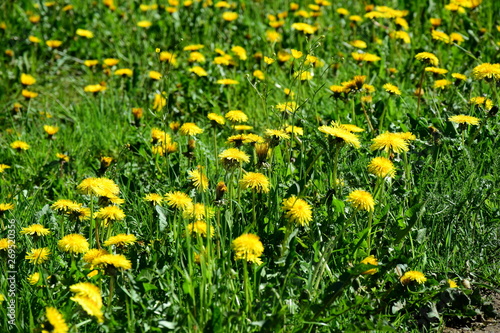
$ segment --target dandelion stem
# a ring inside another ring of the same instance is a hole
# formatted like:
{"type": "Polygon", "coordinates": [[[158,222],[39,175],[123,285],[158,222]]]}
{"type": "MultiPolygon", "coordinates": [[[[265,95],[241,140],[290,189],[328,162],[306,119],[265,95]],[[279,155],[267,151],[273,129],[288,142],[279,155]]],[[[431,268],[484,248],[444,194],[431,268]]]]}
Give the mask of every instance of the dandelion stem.
{"type": "Polygon", "coordinates": [[[423,94],[423,89],[422,89],[425,72],[425,68],[423,68],[421,74],[417,90],[418,100],[417,105],[417,109],[416,114],[418,118],[420,115],[420,108],[421,98],[423,94]]]}

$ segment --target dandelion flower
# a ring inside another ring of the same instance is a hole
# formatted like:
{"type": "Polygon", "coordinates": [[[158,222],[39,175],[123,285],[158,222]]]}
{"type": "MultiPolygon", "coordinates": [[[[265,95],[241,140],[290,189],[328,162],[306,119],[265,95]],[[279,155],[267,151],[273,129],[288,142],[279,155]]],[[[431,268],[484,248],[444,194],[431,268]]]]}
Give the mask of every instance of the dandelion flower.
{"type": "Polygon", "coordinates": [[[440,80],[436,80],[434,83],[434,88],[439,89],[444,89],[448,86],[452,84],[452,82],[448,80],[444,79],[440,80]]]}
{"type": "Polygon", "coordinates": [[[121,247],[134,244],[135,243],[137,239],[135,235],[131,234],[119,234],[111,237],[106,240],[103,245],[105,246],[109,246],[113,245],[121,247]]]}
{"type": "Polygon", "coordinates": [[[21,93],[23,97],[27,98],[25,99],[29,99],[36,98],[38,95],[38,93],[24,89],[23,89],[21,93]]]}
{"type": "Polygon", "coordinates": [[[89,244],[85,237],[79,234],[71,234],[64,236],[60,241],[59,239],[58,245],[59,249],[65,252],[73,253],[86,253],[89,249],[89,244]]]}
{"type": "Polygon", "coordinates": [[[162,203],[163,199],[164,198],[160,195],[155,193],[149,193],[151,194],[147,194],[144,198],[144,200],[150,202],[154,205],[158,205],[162,203]]]}
{"type": "Polygon", "coordinates": [[[447,282],[449,286],[449,288],[456,288],[458,287],[457,283],[453,280],[452,279],[448,279],[447,282]]]}
{"type": "Polygon", "coordinates": [[[320,126],[318,129],[319,131],[328,135],[334,138],[337,142],[341,143],[345,143],[356,148],[361,147],[359,139],[356,134],[354,134],[343,128],[339,126],[320,126]]]}
{"type": "Polygon", "coordinates": [[[14,241],[7,238],[3,238],[1,239],[0,240],[0,250],[4,250],[5,251],[9,249],[11,247],[15,247],[15,243],[14,241]]]}
{"type": "Polygon", "coordinates": [[[188,206],[192,204],[192,200],[188,195],[184,193],[179,191],[174,191],[176,192],[170,192],[165,195],[165,200],[169,206],[179,209],[183,210],[187,208],[188,206]]]}
{"type": "Polygon", "coordinates": [[[433,66],[437,66],[439,65],[439,61],[437,57],[433,54],[429,52],[423,52],[419,53],[414,57],[418,60],[426,63],[433,66]]]}
{"type": "Polygon", "coordinates": [[[45,132],[46,132],[49,137],[52,137],[54,135],[59,131],[59,127],[56,126],[44,125],[43,128],[45,132]]]}
{"type": "Polygon", "coordinates": [[[101,219],[106,221],[111,220],[115,220],[115,221],[119,220],[123,220],[126,216],[122,209],[118,208],[120,207],[115,206],[111,206],[103,207],[97,212],[95,217],[98,219],[101,219]]]}
{"type": "Polygon", "coordinates": [[[220,153],[219,156],[224,164],[225,166],[230,167],[241,165],[243,163],[247,163],[250,161],[250,157],[244,152],[236,148],[229,148],[220,153]]]}
{"type": "Polygon", "coordinates": [[[233,122],[244,122],[248,121],[248,117],[245,113],[240,110],[233,110],[226,113],[225,118],[233,122]]]}
{"type": "Polygon", "coordinates": [[[208,76],[208,74],[202,67],[198,66],[193,66],[193,67],[189,69],[189,71],[195,74],[200,77],[208,76]]]}
{"type": "Polygon", "coordinates": [[[217,84],[226,85],[236,85],[240,83],[236,80],[232,79],[220,79],[216,81],[217,84]]]}
{"type": "Polygon", "coordinates": [[[219,125],[223,125],[225,124],[225,120],[224,117],[215,113],[209,113],[207,116],[208,119],[215,123],[219,125]]]}
{"type": "Polygon", "coordinates": [[[237,19],[239,15],[238,14],[234,12],[231,12],[227,11],[229,12],[224,12],[222,15],[223,20],[230,22],[235,20],[237,19]]]}
{"type": "Polygon", "coordinates": [[[24,150],[28,150],[30,147],[30,145],[23,141],[15,141],[10,144],[11,148],[15,149],[19,151],[24,150]]]}
{"type": "Polygon", "coordinates": [[[472,116],[462,115],[457,115],[448,118],[449,121],[459,124],[466,124],[475,125],[479,125],[480,119],[472,116]]]}
{"type": "Polygon", "coordinates": [[[89,249],[84,255],[82,259],[86,262],[91,264],[93,261],[95,259],[103,255],[106,255],[110,253],[107,250],[103,249],[89,249]]]}
{"type": "Polygon", "coordinates": [[[101,324],[104,320],[104,316],[100,306],[99,306],[93,301],[89,298],[84,296],[77,296],[79,295],[70,298],[70,299],[78,304],[82,307],[85,312],[91,316],[96,317],[97,321],[101,324]]]}
{"type": "Polygon", "coordinates": [[[58,48],[62,43],[62,41],[56,40],[47,40],[46,43],[47,46],[51,48],[58,48]]]}
{"type": "Polygon", "coordinates": [[[88,282],[82,282],[80,283],[74,284],[70,286],[70,291],[74,293],[77,296],[85,297],[89,299],[95,303],[99,308],[102,307],[102,299],[101,292],[98,286],[88,282]]]}
{"type": "Polygon", "coordinates": [[[413,281],[417,282],[418,284],[422,284],[427,281],[427,279],[423,273],[418,271],[407,271],[400,279],[400,280],[403,285],[407,285],[413,281]]]}
{"type": "Polygon", "coordinates": [[[396,86],[392,84],[388,83],[386,84],[384,84],[383,87],[388,93],[396,95],[401,95],[401,93],[400,89],[396,86]]]}
{"type": "Polygon", "coordinates": [[[25,259],[30,261],[30,263],[37,265],[41,264],[48,260],[51,253],[49,249],[47,248],[40,248],[36,249],[32,249],[25,257],[25,259]]]}
{"type": "MultiPolygon", "coordinates": [[[[367,257],[360,262],[362,264],[367,264],[371,265],[378,266],[378,262],[376,258],[372,255],[371,255],[367,257]]],[[[377,268],[373,268],[363,272],[362,274],[365,275],[372,275],[376,273],[377,272],[377,268]]]]}
{"type": "Polygon", "coordinates": [[[395,133],[385,132],[372,139],[373,143],[370,148],[373,150],[384,150],[387,152],[391,151],[392,152],[398,153],[409,150],[408,146],[408,142],[395,133]]]}
{"type": "Polygon", "coordinates": [[[127,77],[131,77],[133,75],[133,71],[132,70],[127,68],[122,68],[124,69],[119,69],[115,70],[114,75],[118,76],[127,77]]]}
{"type": "Polygon", "coordinates": [[[105,58],[107,59],[103,59],[105,60],[103,61],[106,66],[111,67],[112,67],[118,64],[120,60],[115,58],[105,58]]]}
{"type": "Polygon", "coordinates": [[[130,261],[124,255],[120,255],[108,254],[107,255],[103,255],[96,258],[92,261],[92,265],[95,266],[102,266],[106,268],[108,266],[112,266],[116,268],[121,268],[125,270],[130,269],[131,269],[132,265],[130,261]]]}
{"type": "Polygon", "coordinates": [[[154,80],[160,80],[162,78],[162,74],[160,72],[154,71],[149,71],[149,77],[154,80]]]}
{"type": "Polygon", "coordinates": [[[6,211],[11,210],[14,208],[14,205],[10,203],[0,203],[0,216],[4,214],[6,211]]]}
{"type": "Polygon", "coordinates": [[[56,308],[52,307],[46,307],[46,313],[47,323],[42,325],[42,332],[62,333],[66,333],[70,330],[64,319],[62,315],[56,308]]]}
{"type": "Polygon", "coordinates": [[[31,75],[22,73],[20,79],[22,84],[27,86],[32,85],[36,83],[36,79],[32,76],[31,75]]]}
{"type": "Polygon", "coordinates": [[[358,210],[362,210],[370,212],[374,211],[375,202],[371,194],[368,192],[361,190],[356,190],[354,191],[353,191],[348,195],[347,200],[354,208],[358,210]]]}
{"type": "Polygon", "coordinates": [[[186,207],[183,212],[183,217],[187,219],[201,220],[208,219],[212,218],[215,214],[213,208],[203,205],[205,204],[200,203],[192,204],[192,203],[186,207]]]}
{"type": "Polygon", "coordinates": [[[208,188],[209,181],[207,176],[202,172],[202,168],[197,168],[197,169],[189,171],[188,172],[188,177],[187,177],[192,183],[194,187],[198,190],[203,192],[204,191],[208,188]]]}
{"type": "Polygon", "coordinates": [[[373,174],[378,177],[385,178],[385,177],[392,178],[395,176],[395,167],[392,161],[384,157],[376,157],[371,160],[371,161],[368,166],[368,172],[373,174]]]}
{"type": "Polygon", "coordinates": [[[77,35],[83,37],[87,38],[89,39],[94,37],[94,36],[93,32],[88,30],[82,29],[77,29],[76,32],[77,35]]]}
{"type": "Polygon", "coordinates": [[[33,236],[45,236],[51,233],[51,231],[40,224],[33,224],[29,226],[24,228],[20,231],[20,234],[25,234],[33,236]]]}
{"type": "Polygon", "coordinates": [[[98,84],[94,85],[88,85],[84,87],[84,91],[86,92],[90,92],[95,94],[102,91],[106,90],[106,87],[101,85],[102,84],[98,84]]]}
{"type": "Polygon", "coordinates": [[[75,202],[70,200],[64,199],[60,199],[53,203],[51,207],[54,210],[61,212],[66,212],[75,210],[81,207],[81,204],[75,202]]]}
{"type": "Polygon", "coordinates": [[[10,169],[11,167],[8,165],[4,164],[0,164],[0,173],[3,173],[6,169],[10,169]]]}
{"type": "Polygon", "coordinates": [[[249,262],[255,263],[259,265],[262,264],[261,256],[264,251],[264,247],[258,236],[254,234],[244,234],[233,240],[232,247],[235,252],[234,260],[246,260],[249,262]]]}
{"type": "Polygon", "coordinates": [[[250,189],[258,193],[268,193],[270,184],[269,180],[263,173],[247,172],[242,178],[239,182],[240,186],[244,189],[250,189]]]}
{"type": "Polygon", "coordinates": [[[483,64],[476,66],[472,71],[472,75],[474,79],[479,80],[484,79],[488,81],[495,80],[499,80],[500,78],[500,64],[496,64],[484,63],[483,64]]]}
{"type": "Polygon", "coordinates": [[[137,24],[138,27],[147,28],[149,28],[152,24],[152,22],[151,21],[143,20],[144,21],[139,21],[137,24]]]}
{"type": "MultiPolygon", "coordinates": [[[[197,221],[187,225],[187,230],[190,235],[195,235],[193,234],[199,235],[203,237],[207,237],[208,225],[206,222],[202,221],[197,221]]],[[[212,227],[210,231],[211,236],[214,236],[214,231],[212,227]]]]}
{"type": "Polygon", "coordinates": [[[295,195],[291,197],[283,200],[282,204],[282,208],[285,213],[285,218],[289,220],[292,223],[296,223],[302,226],[308,225],[312,218],[312,210],[309,204],[304,200],[296,197],[295,195]]]}
{"type": "Polygon", "coordinates": [[[40,273],[36,272],[30,275],[29,275],[27,279],[31,286],[37,284],[40,279],[40,273]]]}
{"type": "Polygon", "coordinates": [[[192,123],[185,123],[180,127],[179,132],[183,135],[187,135],[192,136],[203,133],[203,129],[199,128],[196,124],[192,123]]]}
{"type": "Polygon", "coordinates": [[[119,193],[119,188],[117,184],[112,180],[104,177],[100,178],[95,178],[91,177],[83,180],[77,187],[78,190],[84,194],[91,195],[101,196],[105,196],[109,194],[118,195],[119,193]]]}

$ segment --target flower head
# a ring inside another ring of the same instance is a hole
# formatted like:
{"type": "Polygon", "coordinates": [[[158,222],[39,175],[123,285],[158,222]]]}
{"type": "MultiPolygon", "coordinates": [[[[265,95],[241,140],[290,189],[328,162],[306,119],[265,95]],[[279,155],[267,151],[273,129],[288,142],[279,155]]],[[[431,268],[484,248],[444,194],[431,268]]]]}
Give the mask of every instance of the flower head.
{"type": "Polygon", "coordinates": [[[33,236],[43,236],[47,235],[51,233],[51,231],[40,224],[33,224],[29,226],[24,228],[20,231],[20,234],[27,234],[33,236]]]}
{"type": "MultiPolygon", "coordinates": [[[[377,266],[378,264],[378,262],[376,258],[372,255],[371,255],[367,257],[360,262],[362,264],[367,264],[377,266]]],[[[363,272],[362,274],[365,275],[372,275],[376,273],[377,272],[377,268],[373,268],[363,272]]]]}
{"type": "Polygon", "coordinates": [[[103,245],[105,246],[109,246],[113,245],[122,247],[124,246],[131,245],[135,243],[137,239],[135,235],[131,234],[118,234],[120,235],[113,236],[106,240],[103,245]]]}
{"type": "Polygon", "coordinates": [[[192,123],[185,123],[180,127],[179,132],[183,135],[187,135],[192,136],[203,133],[203,129],[199,128],[196,124],[192,123]]]}
{"type": "Polygon", "coordinates": [[[245,113],[240,110],[233,110],[226,113],[225,118],[233,122],[244,122],[248,121],[248,117],[245,113]]]}
{"type": "Polygon", "coordinates": [[[247,172],[242,178],[239,182],[240,186],[244,189],[250,189],[258,193],[268,193],[270,184],[268,178],[264,174],[260,173],[251,172],[247,172]]]}
{"type": "Polygon", "coordinates": [[[187,208],[188,206],[192,204],[192,200],[188,195],[184,193],[179,191],[174,191],[176,192],[170,192],[165,195],[165,200],[169,206],[179,209],[183,210],[187,208]]]}
{"type": "Polygon", "coordinates": [[[203,192],[203,191],[207,190],[209,182],[208,177],[203,173],[203,169],[199,166],[198,168],[194,170],[188,171],[188,177],[187,177],[191,182],[194,187],[198,190],[203,192]]]}
{"type": "Polygon", "coordinates": [[[388,93],[396,95],[401,95],[401,93],[400,89],[396,86],[392,84],[388,83],[386,84],[384,84],[383,87],[388,93]]]}
{"type": "Polygon", "coordinates": [[[236,148],[229,148],[220,153],[219,156],[226,167],[234,167],[240,165],[244,162],[247,163],[250,161],[250,157],[244,152],[236,148]]]}
{"type": "Polygon", "coordinates": [[[125,270],[130,269],[132,266],[131,262],[123,255],[105,254],[107,255],[102,255],[96,258],[92,261],[92,265],[95,266],[101,266],[103,267],[112,266],[115,268],[121,268],[125,270]]]}
{"type": "Polygon", "coordinates": [[[346,143],[356,148],[361,147],[359,139],[356,134],[354,134],[345,129],[340,126],[320,126],[318,129],[319,131],[328,135],[334,138],[337,142],[342,143],[346,143]]]}
{"type": "Polygon", "coordinates": [[[127,68],[122,68],[124,69],[119,69],[115,70],[114,75],[118,76],[127,77],[131,77],[133,75],[133,71],[132,70],[127,68]]]}
{"type": "Polygon", "coordinates": [[[479,80],[484,79],[488,81],[495,80],[499,80],[500,78],[500,64],[496,64],[484,63],[483,64],[476,66],[472,71],[472,75],[474,79],[479,80]]]}
{"type": "Polygon", "coordinates": [[[422,284],[427,281],[427,279],[423,273],[418,271],[407,271],[400,279],[400,280],[403,285],[407,285],[412,282],[414,281],[418,283],[418,284],[422,284]]]}
{"type": "Polygon", "coordinates": [[[387,152],[391,151],[392,152],[399,153],[403,151],[407,151],[409,150],[408,146],[408,142],[396,133],[385,132],[372,139],[373,143],[370,148],[373,150],[384,150],[387,152]]]}
{"type": "Polygon", "coordinates": [[[392,161],[384,157],[374,157],[370,162],[368,166],[368,172],[375,175],[375,176],[383,178],[387,177],[392,178],[395,176],[395,167],[392,161]]]}
{"type": "Polygon", "coordinates": [[[348,195],[347,200],[355,209],[359,210],[363,210],[371,212],[375,211],[374,210],[375,202],[371,194],[370,193],[363,190],[354,190],[348,195]]]}
{"type": "Polygon", "coordinates": [[[22,84],[27,86],[32,85],[36,83],[36,79],[32,76],[28,74],[22,73],[20,79],[22,84]]]}
{"type": "Polygon", "coordinates": [[[91,264],[93,261],[95,259],[103,255],[106,255],[110,253],[107,250],[103,249],[89,249],[85,254],[82,259],[86,262],[91,264]]]}
{"type": "Polygon", "coordinates": [[[300,226],[304,226],[309,224],[312,219],[312,210],[310,205],[304,200],[296,197],[295,195],[291,197],[283,200],[282,204],[282,208],[285,213],[285,218],[289,220],[290,222],[299,224],[300,226]]]}
{"type": "Polygon", "coordinates": [[[69,328],[64,319],[62,315],[56,308],[52,307],[46,307],[46,314],[47,322],[42,325],[42,332],[60,333],[65,333],[69,331],[69,328]]]}
{"type": "Polygon", "coordinates": [[[11,148],[15,149],[19,151],[24,150],[28,150],[30,147],[30,145],[23,141],[15,141],[10,144],[11,148]]]}
{"type": "Polygon", "coordinates": [[[149,193],[151,194],[147,194],[144,198],[144,200],[150,202],[154,205],[158,205],[162,203],[163,199],[163,197],[159,194],[153,193],[149,193]]]}
{"type": "MultiPolygon", "coordinates": [[[[208,224],[206,222],[202,221],[197,221],[187,225],[187,230],[190,235],[195,235],[193,234],[199,235],[203,237],[207,237],[208,228],[208,224]]],[[[212,237],[214,234],[214,229],[210,227],[210,233],[212,237]]]]}
{"type": "Polygon", "coordinates": [[[89,39],[94,37],[93,32],[88,30],[82,29],[77,29],[76,32],[76,34],[82,37],[85,37],[89,39]]]}
{"type": "Polygon", "coordinates": [[[416,59],[426,63],[432,66],[437,66],[439,65],[439,61],[437,57],[432,53],[428,52],[420,52],[422,53],[418,53],[415,57],[416,59]]]}
{"type": "Polygon", "coordinates": [[[47,248],[39,248],[37,249],[32,249],[25,257],[25,259],[31,261],[29,262],[36,265],[41,264],[48,260],[51,253],[49,249],[47,248]]]}
{"type": "Polygon", "coordinates": [[[123,220],[126,216],[123,211],[119,207],[112,205],[113,206],[109,206],[101,208],[96,214],[96,218],[108,221],[109,220],[123,220]]]}
{"type": "Polygon", "coordinates": [[[4,251],[9,249],[9,247],[15,247],[15,242],[12,240],[7,238],[3,238],[1,239],[0,240],[0,250],[4,250],[4,251]]]}
{"type": "Polygon", "coordinates": [[[449,121],[459,124],[466,124],[475,125],[479,125],[480,119],[472,116],[464,115],[457,115],[448,118],[449,121]]]}
{"type": "Polygon", "coordinates": [[[112,180],[104,177],[100,178],[95,178],[91,177],[83,180],[77,187],[78,190],[84,194],[100,196],[106,196],[110,194],[114,195],[118,195],[120,191],[118,185],[112,180]]]}
{"type": "Polygon", "coordinates": [[[71,234],[64,236],[60,241],[59,239],[58,245],[59,249],[65,252],[74,253],[86,253],[89,249],[89,244],[85,237],[79,234],[71,234]]]}
{"type": "Polygon", "coordinates": [[[244,234],[233,240],[232,247],[235,252],[235,260],[246,260],[249,262],[255,263],[259,265],[262,264],[261,256],[264,252],[264,248],[262,243],[257,235],[253,234],[244,234]]]}

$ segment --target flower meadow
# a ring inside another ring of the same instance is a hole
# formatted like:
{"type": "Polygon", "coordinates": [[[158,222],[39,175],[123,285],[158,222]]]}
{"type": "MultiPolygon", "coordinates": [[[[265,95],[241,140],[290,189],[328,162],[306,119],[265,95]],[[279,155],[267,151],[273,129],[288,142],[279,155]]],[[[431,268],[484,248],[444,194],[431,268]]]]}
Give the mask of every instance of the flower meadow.
{"type": "Polygon", "coordinates": [[[0,3],[0,263],[0,331],[5,332],[247,332],[438,331],[496,317],[488,295],[499,288],[500,177],[498,95],[500,83],[500,3],[490,0],[388,1],[283,1],[151,0],[41,1],[23,0],[0,3]]]}

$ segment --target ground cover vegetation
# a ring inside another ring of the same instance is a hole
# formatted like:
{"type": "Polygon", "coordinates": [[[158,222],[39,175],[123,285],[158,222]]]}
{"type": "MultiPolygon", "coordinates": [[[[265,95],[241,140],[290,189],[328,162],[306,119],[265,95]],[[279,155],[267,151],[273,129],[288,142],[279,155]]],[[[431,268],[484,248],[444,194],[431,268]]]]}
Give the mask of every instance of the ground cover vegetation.
{"type": "Polygon", "coordinates": [[[498,83],[500,79],[500,4],[494,0],[362,1],[263,1],[169,0],[142,2],[132,0],[50,1],[20,0],[0,3],[0,260],[0,331],[39,332],[237,332],[432,331],[495,315],[483,291],[499,287],[499,159],[498,83]]]}

